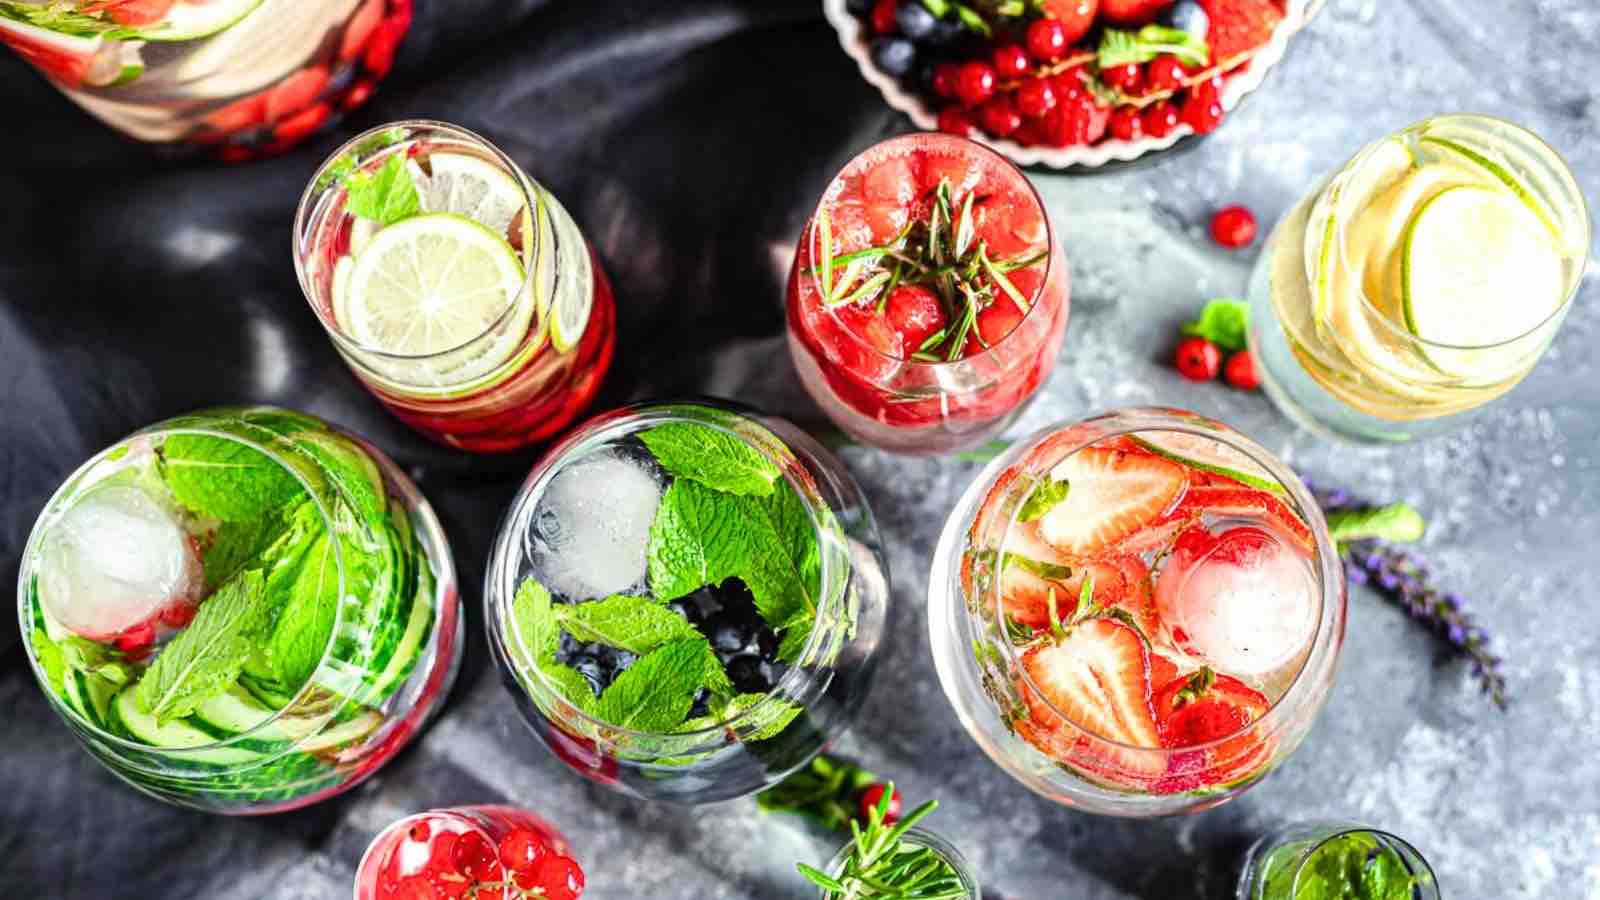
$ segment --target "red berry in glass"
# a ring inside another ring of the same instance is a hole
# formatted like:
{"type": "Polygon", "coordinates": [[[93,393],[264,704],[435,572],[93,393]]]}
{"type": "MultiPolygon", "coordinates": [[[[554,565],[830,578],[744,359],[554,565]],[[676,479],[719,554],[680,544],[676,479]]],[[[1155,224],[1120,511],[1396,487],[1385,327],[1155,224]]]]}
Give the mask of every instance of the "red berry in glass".
{"type": "Polygon", "coordinates": [[[869,820],[872,814],[882,803],[885,794],[889,793],[889,800],[882,820],[887,824],[893,824],[898,820],[902,810],[902,799],[899,790],[893,790],[886,784],[872,784],[861,792],[858,803],[858,815],[863,822],[869,820]]]}
{"type": "Polygon", "coordinates": [[[355,900],[389,900],[396,897],[431,897],[441,900],[536,897],[577,899],[583,891],[583,872],[570,855],[566,840],[547,823],[527,811],[507,806],[486,805],[430,811],[397,823],[378,835],[363,857],[356,876],[355,900]]]}
{"type": "MultiPolygon", "coordinates": [[[[1052,367],[1066,313],[1066,273],[1031,185],[1006,160],[976,144],[940,135],[916,135],[886,141],[852,161],[830,186],[801,241],[790,282],[788,309],[792,352],[807,388],[839,426],[871,445],[929,454],[982,442],[985,432],[1006,422],[1052,367]],[[931,254],[960,264],[954,283],[933,276],[940,265],[931,254]],[[976,367],[973,377],[955,391],[940,367],[953,371],[976,367]],[[1006,308],[1017,310],[1022,321],[1000,328],[1006,308]],[[876,248],[885,253],[849,257],[876,248]],[[823,271],[824,253],[835,263],[823,271]]],[[[1025,138],[1022,116],[1001,97],[978,111],[989,125],[1025,138]]]]}
{"type": "Polygon", "coordinates": [[[1178,345],[1175,356],[1175,365],[1183,377],[1193,381],[1210,381],[1215,379],[1220,371],[1222,360],[1221,351],[1214,343],[1201,337],[1193,336],[1185,339],[1178,345]]]}
{"type": "Polygon", "coordinates": [[[1258,228],[1257,220],[1249,209],[1241,205],[1232,205],[1215,212],[1210,224],[1210,231],[1213,238],[1219,245],[1231,249],[1238,249],[1248,246],[1256,239],[1258,228]]]}
{"type": "Polygon", "coordinates": [[[996,71],[988,64],[976,61],[971,61],[961,65],[957,74],[956,92],[959,99],[968,106],[976,106],[993,96],[996,88],[996,71]]]}

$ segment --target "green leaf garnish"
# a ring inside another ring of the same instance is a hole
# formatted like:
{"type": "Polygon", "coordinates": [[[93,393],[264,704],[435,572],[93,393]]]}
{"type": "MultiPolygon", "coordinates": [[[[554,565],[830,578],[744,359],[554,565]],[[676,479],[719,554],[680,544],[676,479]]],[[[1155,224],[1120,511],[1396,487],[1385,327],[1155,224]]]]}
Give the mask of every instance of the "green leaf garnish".
{"type": "Polygon", "coordinates": [[[1204,39],[1182,30],[1153,24],[1144,27],[1135,33],[1110,29],[1104,30],[1097,54],[1098,65],[1101,70],[1132,63],[1146,63],[1164,54],[1171,54],[1187,65],[1201,67],[1208,65],[1209,49],[1204,39]]]}
{"type": "Polygon", "coordinates": [[[640,432],[638,436],[662,466],[675,477],[691,479],[713,489],[735,494],[761,496],[770,495],[781,473],[773,462],[737,437],[712,427],[689,423],[667,423],[640,432]]]}
{"type": "Polygon", "coordinates": [[[1183,325],[1181,330],[1184,335],[1198,336],[1210,341],[1226,352],[1236,352],[1246,348],[1249,313],[1249,305],[1239,300],[1222,298],[1209,301],[1202,309],[1198,318],[1183,325]]]}
{"type": "Polygon", "coordinates": [[[1058,608],[1055,589],[1052,585],[1047,591],[1047,600],[1051,633],[1058,638],[1065,638],[1067,633],[1062,621],[1058,608]]]}
{"type": "Polygon", "coordinates": [[[1015,566],[1046,580],[1064,580],[1070,578],[1073,571],[1070,566],[1036,560],[1028,557],[1012,553],[1006,553],[1004,557],[1004,564],[1008,567],[1015,566]]]}
{"type": "Polygon", "coordinates": [[[811,818],[830,830],[845,830],[856,813],[856,797],[866,788],[880,781],[878,775],[840,758],[822,752],[809,764],[756,796],[757,807],[765,812],[793,813],[811,818]]]}
{"type": "Polygon", "coordinates": [[[596,712],[598,717],[615,726],[645,732],[670,732],[684,722],[699,690],[711,680],[710,668],[721,669],[705,638],[698,638],[669,642],[643,656],[615,678],[599,697],[596,712]]]}
{"type": "Polygon", "coordinates": [[[169,436],[161,448],[161,472],[168,486],[180,503],[199,514],[229,522],[249,522],[269,516],[306,496],[303,488],[290,471],[261,452],[236,440],[185,433],[169,436]]]}
{"type": "Polygon", "coordinates": [[[1413,542],[1421,539],[1426,529],[1426,521],[1415,508],[1404,502],[1365,509],[1334,510],[1327,513],[1326,518],[1330,537],[1337,543],[1368,539],[1376,539],[1399,543],[1413,542]]]}
{"type": "Polygon", "coordinates": [[[700,638],[701,634],[686,618],[650,599],[625,595],[614,595],[603,600],[574,604],[561,604],[553,607],[555,621],[577,640],[601,644],[643,655],[671,641],[700,638]]]}
{"type": "Polygon", "coordinates": [[[164,647],[138,683],[135,698],[141,708],[163,722],[188,715],[208,699],[228,689],[238,677],[246,661],[256,649],[272,619],[273,609],[265,600],[266,581],[261,572],[252,570],[241,573],[202,603],[192,622],[164,647]]]}
{"type": "Polygon", "coordinates": [[[374,221],[385,227],[415,215],[421,211],[420,196],[407,167],[405,153],[394,152],[374,171],[354,171],[345,180],[347,192],[346,210],[349,214],[374,221]]]}
{"type": "Polygon", "coordinates": [[[1041,518],[1057,505],[1066,499],[1070,490],[1070,482],[1065,479],[1049,479],[1040,481],[1029,494],[1018,512],[1018,521],[1024,523],[1036,521],[1041,518]]]}
{"type": "Polygon", "coordinates": [[[823,890],[824,900],[959,900],[970,895],[961,876],[949,862],[930,848],[917,846],[905,840],[906,832],[937,809],[937,801],[927,801],[891,827],[885,820],[894,790],[893,782],[887,785],[879,804],[870,811],[865,828],[850,820],[852,840],[843,853],[843,860],[837,872],[830,875],[803,863],[796,864],[800,873],[823,890]]]}

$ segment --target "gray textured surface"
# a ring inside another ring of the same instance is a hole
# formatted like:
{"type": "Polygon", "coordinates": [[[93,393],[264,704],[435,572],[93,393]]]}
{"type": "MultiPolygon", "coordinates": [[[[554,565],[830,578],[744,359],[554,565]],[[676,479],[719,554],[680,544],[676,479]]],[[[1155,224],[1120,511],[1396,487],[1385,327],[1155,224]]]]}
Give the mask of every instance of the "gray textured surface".
{"type": "MultiPolygon", "coordinates": [[[[1059,367],[1017,432],[1119,405],[1160,402],[1217,416],[1253,436],[1310,476],[1375,498],[1411,500],[1432,520],[1425,548],[1443,582],[1464,592],[1506,658],[1514,706],[1504,716],[1479,697],[1463,664],[1440,661],[1435,641],[1369,592],[1354,590],[1345,656],[1330,704],[1298,755],[1239,802],[1179,821],[1121,822],[1081,816],[1032,797],[987,761],[956,723],[933,674],[923,612],[928,560],[945,514],[978,467],[953,461],[907,461],[857,449],[844,454],[879,515],[895,581],[894,634],[862,725],[836,749],[899,781],[913,800],[936,796],[945,804],[936,824],[968,853],[986,883],[1010,899],[1217,898],[1229,896],[1238,860],[1252,837],[1289,819],[1348,818],[1397,831],[1432,860],[1449,898],[1600,898],[1600,595],[1600,359],[1600,297],[1590,282],[1547,358],[1527,382],[1466,430],[1422,445],[1381,451],[1332,446],[1292,428],[1261,396],[1184,383],[1165,363],[1177,324],[1208,296],[1241,293],[1253,254],[1223,254],[1203,234],[1205,213],[1226,202],[1245,202],[1268,222],[1361,143],[1434,112],[1468,110],[1500,114],[1530,126],[1568,155],[1590,200],[1600,195],[1600,91],[1591,75],[1600,58],[1600,9],[1590,0],[1333,0],[1264,87],[1211,141],[1160,164],[1096,178],[1037,177],[1068,247],[1074,278],[1071,327],[1059,367]]],[[[52,724],[40,726],[36,688],[13,676],[0,683],[0,707],[31,710],[27,728],[7,728],[8,773],[3,851],[5,896],[127,897],[113,878],[172,885],[138,895],[281,899],[347,897],[352,868],[370,836],[391,819],[426,806],[509,798],[539,811],[568,833],[586,866],[592,898],[805,898],[791,863],[825,859],[831,843],[786,820],[759,816],[748,801],[689,812],[628,801],[573,778],[531,741],[493,675],[468,681],[420,744],[344,801],[292,817],[244,822],[206,820],[128,797],[52,724]]],[[[814,417],[783,356],[780,336],[732,339],[676,384],[748,400],[803,419],[814,417]]],[[[772,268],[742,290],[776,304],[793,237],[826,172],[771,171],[759,189],[791,197],[786,220],[759,226],[772,268]]],[[[626,284],[632,266],[679,266],[682,288],[703,283],[694,263],[633,254],[640,232],[598,218],[629,204],[602,191],[577,214],[626,284]]],[[[844,78],[850,64],[818,26],[793,31],[816,66],[844,78]]],[[[710,45],[747,39],[732,13],[675,37],[710,45]]],[[[485,547],[493,520],[479,512],[455,536],[458,556],[485,547]]],[[[859,143],[901,126],[861,98],[859,143]]],[[[460,522],[478,500],[507,496],[498,485],[476,498],[458,484],[445,517],[460,522]]],[[[541,87],[508,82],[503,104],[541,87]]],[[[469,580],[482,562],[460,559],[469,580]]]]}

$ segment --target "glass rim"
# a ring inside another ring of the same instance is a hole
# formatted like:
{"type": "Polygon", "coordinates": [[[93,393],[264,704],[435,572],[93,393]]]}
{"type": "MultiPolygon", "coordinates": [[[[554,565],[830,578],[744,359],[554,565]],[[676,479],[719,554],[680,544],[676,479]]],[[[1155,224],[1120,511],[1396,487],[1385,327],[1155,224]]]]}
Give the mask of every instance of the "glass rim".
{"type": "MultiPolygon", "coordinates": [[[[975,483],[991,490],[998,477],[1055,434],[1084,425],[1109,423],[1112,427],[1074,443],[1057,459],[1057,463],[1084,449],[1116,437],[1158,431],[1185,433],[1216,440],[1242,453],[1273,477],[1286,492],[1284,499],[1293,504],[1313,536],[1312,563],[1318,600],[1317,617],[1310,641],[1290,683],[1262,716],[1228,735],[1198,744],[1169,748],[1126,744],[1081,726],[1058,709],[1018,660],[1019,648],[1008,638],[1002,641],[1009,666],[1020,671],[1025,684],[1066,727],[1098,744],[1153,759],[1218,748],[1253,732],[1276,733],[1279,723],[1303,702],[1314,659],[1336,641],[1343,628],[1343,614],[1330,614],[1330,608],[1344,605],[1343,568],[1316,501],[1298,477],[1261,446],[1224,423],[1178,409],[1143,407],[1121,409],[1078,421],[1049,425],[1021,440],[986,467],[975,483]]],[[[999,579],[994,583],[994,622],[1005,636],[999,579]]],[[[1015,522],[1016,511],[1005,524],[1007,537],[1015,522]]]]}
{"type": "MultiPolygon", "coordinates": [[[[1556,177],[1556,186],[1570,196],[1583,240],[1573,242],[1569,248],[1577,251],[1561,302],[1539,322],[1517,335],[1482,345],[1456,345],[1428,339],[1402,328],[1377,306],[1361,281],[1357,282],[1363,311],[1382,325],[1387,334],[1403,343],[1440,351],[1479,352],[1509,348],[1535,337],[1567,314],[1583,287],[1589,258],[1593,229],[1590,209],[1570,164],[1561,153],[1535,132],[1505,118],[1481,113],[1456,112],[1430,116],[1377,139],[1363,147],[1339,169],[1334,178],[1321,192],[1327,192],[1346,175],[1359,169],[1384,142],[1406,134],[1424,134],[1436,123],[1459,123],[1478,126],[1489,125],[1506,130],[1528,142],[1530,156],[1547,156],[1556,177]]],[[[1337,229],[1340,252],[1340,267],[1347,267],[1345,226],[1337,229]]],[[[1309,270],[1313,260],[1308,257],[1306,261],[1309,270]]]]}
{"type": "MultiPolygon", "coordinates": [[[[76,493],[78,479],[139,438],[165,438],[170,435],[187,434],[230,440],[260,452],[297,480],[312,502],[327,533],[334,533],[334,521],[315,490],[295,468],[284,463],[277,452],[264,445],[222,430],[193,426],[168,427],[170,423],[204,417],[222,410],[207,409],[164,420],[140,429],[106,447],[78,467],[49,498],[26,543],[19,568],[19,614],[24,635],[31,635],[35,623],[25,619],[29,604],[28,580],[34,575],[41,542],[48,531],[44,518],[72,487],[76,493]]],[[[259,739],[258,733],[278,722],[306,700],[319,686],[318,675],[327,671],[345,617],[343,601],[335,607],[333,626],[313,674],[298,688],[289,702],[247,731],[204,744],[178,747],[166,747],[125,738],[97,726],[61,702],[45,677],[30,638],[23,641],[31,667],[52,706],[92,732],[97,738],[133,750],[180,758],[259,739]]],[[[294,751],[302,741],[318,735],[338,711],[337,706],[312,719],[318,726],[300,738],[287,740],[281,752],[264,754],[258,765],[294,751]]],[[[335,540],[332,544],[339,576],[339,597],[345,597],[346,569],[342,549],[335,540]]],[[[71,503],[55,511],[51,524],[72,507],[71,503]]],[[[318,418],[323,425],[342,435],[328,423],[318,418]]]]}
{"type": "MultiPolygon", "coordinates": [[[[971,863],[958,847],[938,833],[919,826],[913,826],[902,834],[901,839],[904,843],[931,850],[952,867],[969,892],[967,900],[982,900],[981,885],[971,863]]],[[[824,870],[830,876],[836,876],[853,846],[853,842],[847,842],[829,859],[824,870]]]]}
{"type": "MultiPolygon", "coordinates": [[[[291,253],[298,282],[319,323],[340,348],[359,354],[396,362],[422,362],[460,353],[504,325],[528,295],[534,292],[537,267],[519,259],[524,268],[522,287],[488,325],[471,337],[452,347],[420,354],[398,353],[363,344],[339,326],[329,299],[329,314],[325,317],[319,308],[312,276],[306,264],[317,243],[317,234],[304,234],[330,187],[324,184],[340,161],[348,157],[361,160],[363,143],[387,136],[387,132],[404,131],[404,136],[369,151],[366,155],[369,160],[387,152],[394,146],[417,140],[427,132],[440,132],[487,153],[494,164],[512,178],[521,192],[528,217],[539,215],[542,208],[537,186],[513,159],[487,138],[465,127],[434,119],[402,119],[372,127],[349,139],[323,161],[309,180],[297,206],[291,236],[291,253]]],[[[526,252],[529,256],[542,253],[538,224],[529,222],[533,244],[526,252]]],[[[318,220],[319,228],[327,223],[318,220]]]]}
{"type": "MultiPolygon", "coordinates": [[[[895,144],[943,143],[963,147],[965,152],[990,158],[1014,175],[1025,188],[1023,195],[1031,199],[1045,226],[1045,276],[1029,300],[1029,308],[1013,328],[980,353],[951,360],[932,362],[899,357],[884,352],[847,327],[840,328],[854,344],[877,358],[895,363],[903,370],[918,372],[934,372],[947,371],[983,360],[995,360],[996,352],[1024,329],[1024,325],[1038,313],[1040,299],[1057,273],[1057,264],[1066,265],[1064,254],[1056,252],[1059,248],[1048,210],[1035,185],[1014,162],[987,145],[964,137],[938,132],[911,132],[886,138],[858,152],[829,180],[807,222],[802,239],[810,252],[817,242],[816,215],[847,172],[861,159],[879,148],[895,144]]],[[[797,276],[815,279],[816,275],[797,270],[797,276]]],[[[832,317],[833,311],[824,307],[821,312],[832,317]]],[[[930,399],[933,395],[916,399],[930,399]]]]}
{"type": "Polygon", "coordinates": [[[1366,826],[1341,823],[1330,823],[1325,826],[1330,832],[1314,841],[1309,849],[1295,864],[1294,891],[1298,893],[1300,879],[1311,859],[1320,849],[1341,838],[1353,835],[1365,835],[1373,837],[1379,844],[1399,855],[1411,875],[1424,875],[1438,897],[1438,880],[1430,862],[1416,847],[1406,840],[1386,830],[1366,826]]]}
{"type": "MultiPolygon", "coordinates": [[[[522,540],[527,522],[550,483],[567,466],[612,441],[638,433],[641,415],[663,414],[658,423],[687,422],[712,427],[741,441],[777,465],[787,485],[801,499],[820,549],[836,536],[824,526],[814,507],[822,501],[804,489],[789,472],[799,460],[781,437],[758,420],[753,409],[714,398],[699,398],[687,400],[649,401],[626,405],[591,417],[547,450],[524,481],[505,516],[491,551],[486,573],[485,604],[490,622],[509,621],[511,627],[502,629],[524,659],[533,659],[516,618],[499,615],[510,604],[517,587],[516,568],[502,563],[525,558],[522,540]],[[769,447],[753,446],[747,436],[692,414],[701,410],[711,410],[737,417],[744,424],[758,429],[772,442],[769,447]],[[771,446],[783,448],[789,460],[771,454],[771,446]]],[[[614,725],[574,705],[536,664],[527,677],[560,703],[563,711],[593,732],[628,739],[665,739],[681,741],[674,750],[697,746],[697,742],[725,744],[730,731],[735,731],[793,695],[816,676],[793,663],[761,699],[728,718],[698,729],[679,732],[652,732],[614,725]]],[[[820,628],[821,612],[846,593],[843,581],[836,592],[827,588],[840,578],[832,554],[821,552],[817,615],[799,659],[812,658],[827,638],[827,629],[820,628]]],[[[843,575],[846,580],[852,571],[846,566],[843,575]]]]}

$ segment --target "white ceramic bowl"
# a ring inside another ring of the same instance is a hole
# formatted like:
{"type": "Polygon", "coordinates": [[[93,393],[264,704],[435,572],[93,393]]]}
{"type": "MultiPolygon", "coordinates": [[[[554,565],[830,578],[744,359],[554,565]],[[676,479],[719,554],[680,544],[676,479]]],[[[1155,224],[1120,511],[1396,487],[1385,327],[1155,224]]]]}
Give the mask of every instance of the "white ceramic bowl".
{"type": "MultiPolygon", "coordinates": [[[[974,137],[1022,166],[1042,165],[1057,169],[1101,167],[1109,163],[1132,161],[1150,153],[1168,149],[1195,133],[1189,125],[1183,123],[1165,137],[1124,141],[1113,138],[1091,146],[1052,147],[1028,146],[975,131],[974,137]]],[[[890,106],[908,115],[921,130],[937,130],[937,115],[922,98],[905,89],[897,78],[875,67],[869,53],[870,37],[864,23],[846,10],[846,0],[823,0],[824,14],[837,33],[842,47],[856,62],[864,78],[876,87],[890,106]]],[[[1225,112],[1231,113],[1249,93],[1259,87],[1272,67],[1283,58],[1291,38],[1313,18],[1327,0],[1287,0],[1287,14],[1270,39],[1243,71],[1227,79],[1221,96],[1225,112]]]]}

